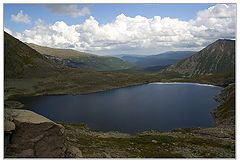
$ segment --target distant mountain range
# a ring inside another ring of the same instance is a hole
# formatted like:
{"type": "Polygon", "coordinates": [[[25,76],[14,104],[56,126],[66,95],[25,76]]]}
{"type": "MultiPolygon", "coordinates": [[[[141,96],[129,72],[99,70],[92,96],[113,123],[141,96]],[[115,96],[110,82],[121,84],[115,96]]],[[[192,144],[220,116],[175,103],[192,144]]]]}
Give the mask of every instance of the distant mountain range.
{"type": "Polygon", "coordinates": [[[99,56],[67,49],[60,49],[44,47],[32,44],[26,44],[13,37],[5,32],[4,33],[4,76],[8,78],[30,77],[37,74],[38,77],[47,75],[48,74],[60,73],[62,69],[70,70],[72,67],[77,68],[83,71],[87,70],[98,71],[107,71],[124,70],[124,72],[130,72],[130,70],[134,68],[134,64],[145,70],[156,71],[159,73],[176,74],[181,77],[191,77],[205,75],[230,73],[234,75],[235,71],[235,41],[231,40],[220,39],[198,52],[184,51],[167,52],[162,54],[149,56],[138,57],[130,56],[122,56],[123,60],[115,57],[103,56],[99,56]],[[163,67],[168,65],[173,64],[165,68],[163,67]]]}
{"type": "Polygon", "coordinates": [[[145,56],[135,55],[119,55],[118,57],[108,56],[100,56],[92,54],[69,49],[50,48],[50,47],[41,46],[31,43],[25,43],[29,46],[37,51],[43,55],[48,59],[58,64],[64,65],[69,67],[89,69],[99,71],[112,71],[132,69],[136,69],[140,70],[141,69],[145,71],[158,71],[164,68],[169,65],[173,64],[180,60],[190,56],[195,52],[189,51],[171,51],[164,53],[156,55],[145,56]]]}
{"type": "Polygon", "coordinates": [[[168,72],[172,72],[179,73],[179,74],[191,77],[195,76],[206,75],[224,73],[233,73],[234,75],[235,69],[235,41],[233,40],[219,39],[205,48],[191,56],[178,62],[177,63],[170,66],[166,69],[162,71],[168,72]]]}
{"type": "Polygon", "coordinates": [[[156,71],[164,68],[169,65],[173,64],[180,60],[188,57],[194,54],[196,52],[192,51],[168,51],[170,52],[161,53],[161,54],[145,56],[125,55],[120,55],[120,58],[125,61],[129,62],[145,70],[151,70],[156,71]]]}

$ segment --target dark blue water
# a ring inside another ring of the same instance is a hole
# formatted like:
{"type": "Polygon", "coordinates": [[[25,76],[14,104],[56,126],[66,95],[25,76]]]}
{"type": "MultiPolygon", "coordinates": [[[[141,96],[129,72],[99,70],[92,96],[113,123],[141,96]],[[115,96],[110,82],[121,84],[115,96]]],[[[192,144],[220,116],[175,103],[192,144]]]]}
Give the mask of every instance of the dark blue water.
{"type": "Polygon", "coordinates": [[[149,84],[123,88],[107,91],[82,95],[45,96],[24,98],[20,100],[24,103],[27,108],[48,118],[54,121],[59,122],[86,123],[90,128],[103,131],[116,131],[130,133],[134,133],[149,130],[153,130],[164,131],[179,128],[202,127],[209,127],[214,125],[214,121],[210,112],[219,104],[212,98],[220,93],[221,89],[220,87],[207,86],[190,84],[178,83],[180,84],[149,84]]]}

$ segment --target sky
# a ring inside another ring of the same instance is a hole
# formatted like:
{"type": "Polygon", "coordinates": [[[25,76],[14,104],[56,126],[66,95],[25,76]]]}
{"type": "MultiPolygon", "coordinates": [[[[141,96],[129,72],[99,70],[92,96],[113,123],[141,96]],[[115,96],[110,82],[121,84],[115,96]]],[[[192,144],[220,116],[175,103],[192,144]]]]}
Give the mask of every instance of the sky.
{"type": "Polygon", "coordinates": [[[112,55],[127,54],[148,55],[157,54],[168,51],[191,50],[199,50],[220,38],[235,39],[236,13],[236,4],[4,4],[4,30],[10,34],[24,42],[34,43],[39,45],[60,48],[69,48],[101,55],[112,55]]]}

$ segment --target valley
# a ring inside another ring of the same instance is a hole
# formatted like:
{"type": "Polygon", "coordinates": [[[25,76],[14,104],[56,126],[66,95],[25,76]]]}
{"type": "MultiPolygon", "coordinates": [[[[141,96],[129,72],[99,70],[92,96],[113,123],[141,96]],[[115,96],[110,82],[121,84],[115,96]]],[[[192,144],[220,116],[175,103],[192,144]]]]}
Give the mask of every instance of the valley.
{"type": "Polygon", "coordinates": [[[155,72],[165,68],[168,66],[178,62],[179,61],[188,57],[189,57],[195,53],[194,51],[169,51],[167,52],[155,55],[144,56],[128,55],[122,55],[120,58],[125,61],[129,62],[136,65],[136,67],[138,67],[146,71],[151,71],[155,72]]]}
{"type": "MultiPolygon", "coordinates": [[[[137,134],[133,136],[127,134],[95,131],[82,124],[61,123],[65,128],[64,136],[66,151],[62,157],[157,157],[165,158],[168,157],[214,157],[218,158],[223,157],[227,157],[231,158],[235,157],[235,41],[219,40],[200,51],[192,54],[182,60],[176,61],[171,65],[163,69],[151,71],[144,71],[134,67],[132,64],[118,58],[106,57],[99,57],[94,55],[60,49],[59,50],[33,45],[26,44],[20,41],[8,34],[4,32],[4,91],[5,109],[24,109],[23,105],[19,106],[17,101],[14,102],[15,97],[30,96],[53,95],[72,95],[96,92],[118,88],[155,82],[192,82],[216,85],[224,87],[223,91],[216,98],[219,102],[219,106],[212,112],[216,123],[215,127],[205,128],[201,128],[177,129],[167,132],[150,131],[137,134]],[[66,57],[66,52],[72,55],[66,57]]],[[[12,147],[7,148],[7,156],[14,157],[26,157],[26,155],[19,155],[17,148],[13,148],[14,144],[12,147]]],[[[18,127],[20,126],[12,119],[6,120],[14,123],[18,127]]],[[[30,155],[31,158],[36,155],[30,155]]]]}

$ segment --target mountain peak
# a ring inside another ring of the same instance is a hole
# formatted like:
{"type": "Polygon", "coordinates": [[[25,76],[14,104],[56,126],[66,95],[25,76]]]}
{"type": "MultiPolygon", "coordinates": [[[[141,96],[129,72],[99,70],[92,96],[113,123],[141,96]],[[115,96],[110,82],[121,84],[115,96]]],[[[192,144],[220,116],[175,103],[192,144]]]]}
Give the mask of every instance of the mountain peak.
{"type": "Polygon", "coordinates": [[[235,40],[227,39],[220,39],[216,40],[213,44],[216,44],[214,43],[218,44],[221,43],[219,44],[226,43],[230,43],[235,42],[235,40]]]}
{"type": "Polygon", "coordinates": [[[232,39],[219,39],[215,42],[219,42],[232,41],[236,41],[232,39]]]}
{"type": "Polygon", "coordinates": [[[219,39],[205,48],[191,56],[191,57],[185,59],[173,65],[166,69],[166,71],[170,71],[175,72],[188,76],[195,76],[211,74],[220,73],[234,73],[235,71],[235,42],[234,40],[224,39],[219,39]]]}

